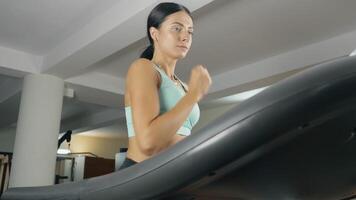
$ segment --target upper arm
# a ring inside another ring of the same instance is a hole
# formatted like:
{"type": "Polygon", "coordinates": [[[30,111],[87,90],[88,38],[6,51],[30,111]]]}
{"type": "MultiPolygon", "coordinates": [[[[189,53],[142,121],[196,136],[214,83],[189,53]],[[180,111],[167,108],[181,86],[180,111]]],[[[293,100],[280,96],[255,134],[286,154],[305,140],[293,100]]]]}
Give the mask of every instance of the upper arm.
{"type": "Polygon", "coordinates": [[[150,124],[154,119],[158,117],[160,108],[159,103],[159,97],[157,85],[158,81],[158,77],[156,71],[149,60],[143,59],[137,59],[130,67],[127,76],[127,87],[130,98],[130,102],[132,111],[132,117],[135,134],[137,139],[142,143],[142,139],[148,140],[143,135],[148,128],[150,124]]]}

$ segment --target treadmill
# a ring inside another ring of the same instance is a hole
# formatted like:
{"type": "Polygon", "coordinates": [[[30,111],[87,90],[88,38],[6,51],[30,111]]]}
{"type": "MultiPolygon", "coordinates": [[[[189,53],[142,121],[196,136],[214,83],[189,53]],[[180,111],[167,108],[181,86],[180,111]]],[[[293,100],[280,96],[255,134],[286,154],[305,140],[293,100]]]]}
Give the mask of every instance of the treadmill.
{"type": "Polygon", "coordinates": [[[10,188],[1,196],[0,200],[92,200],[96,199],[107,200],[234,200],[300,200],[343,200],[356,198],[356,56],[342,58],[317,65],[279,82],[271,86],[225,113],[220,117],[177,144],[149,159],[128,168],[106,175],[75,182],[50,186],[10,188]]]}

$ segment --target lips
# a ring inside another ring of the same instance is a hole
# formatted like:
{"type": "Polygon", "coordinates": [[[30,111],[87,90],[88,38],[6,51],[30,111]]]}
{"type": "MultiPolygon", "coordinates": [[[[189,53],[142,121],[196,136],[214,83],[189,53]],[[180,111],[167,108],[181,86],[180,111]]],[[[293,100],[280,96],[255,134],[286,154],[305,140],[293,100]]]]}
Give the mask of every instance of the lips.
{"type": "Polygon", "coordinates": [[[176,47],[182,48],[188,50],[188,47],[184,46],[178,46],[176,47]]]}

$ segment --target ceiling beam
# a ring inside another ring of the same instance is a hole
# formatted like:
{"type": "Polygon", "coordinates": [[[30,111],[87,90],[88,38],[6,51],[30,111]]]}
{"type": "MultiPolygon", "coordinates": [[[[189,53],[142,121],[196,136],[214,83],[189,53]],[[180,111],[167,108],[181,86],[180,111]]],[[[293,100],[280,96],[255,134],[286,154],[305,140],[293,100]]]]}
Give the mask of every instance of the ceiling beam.
{"type": "Polygon", "coordinates": [[[39,73],[40,68],[42,64],[43,58],[40,56],[33,55],[23,52],[8,48],[2,47],[0,45],[0,74],[3,74],[8,76],[19,77],[21,78],[27,74],[39,73]]]}
{"type": "Polygon", "coordinates": [[[107,74],[96,72],[91,72],[84,74],[64,80],[66,83],[73,84],[79,86],[91,87],[91,88],[109,92],[123,95],[125,90],[125,80],[122,79],[117,77],[112,76],[107,74]]]}
{"type": "MultiPolygon", "coordinates": [[[[121,1],[102,15],[94,19],[93,21],[59,45],[45,56],[41,71],[43,73],[55,75],[64,79],[79,75],[81,74],[84,69],[137,41],[145,37],[146,32],[145,28],[146,24],[146,19],[149,13],[156,4],[161,1],[153,0],[140,1],[126,0],[121,1]]],[[[178,2],[182,2],[193,11],[212,2],[214,0],[196,0],[194,1],[175,1],[178,2]]]]}
{"type": "Polygon", "coordinates": [[[238,86],[263,79],[280,74],[310,66],[336,58],[349,55],[355,48],[356,40],[356,31],[348,33],[317,43],[309,45],[272,57],[241,67],[236,67],[236,69],[212,77],[213,83],[207,97],[203,101],[208,101],[217,98],[230,95],[234,93],[230,88],[235,88],[235,93],[238,88],[238,86]],[[230,93],[223,92],[224,90],[230,93]],[[215,94],[219,93],[219,95],[215,94]]]}

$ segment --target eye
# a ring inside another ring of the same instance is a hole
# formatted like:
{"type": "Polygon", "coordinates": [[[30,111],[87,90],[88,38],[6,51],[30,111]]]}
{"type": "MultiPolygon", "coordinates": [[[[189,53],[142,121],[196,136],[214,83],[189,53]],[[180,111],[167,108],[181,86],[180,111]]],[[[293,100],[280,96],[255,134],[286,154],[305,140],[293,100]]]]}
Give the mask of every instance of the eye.
{"type": "Polygon", "coordinates": [[[194,35],[193,31],[191,31],[187,32],[191,35],[194,35]]]}
{"type": "Polygon", "coordinates": [[[183,29],[182,28],[178,26],[174,26],[173,29],[174,31],[179,32],[183,29]]]}

